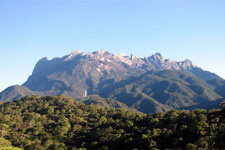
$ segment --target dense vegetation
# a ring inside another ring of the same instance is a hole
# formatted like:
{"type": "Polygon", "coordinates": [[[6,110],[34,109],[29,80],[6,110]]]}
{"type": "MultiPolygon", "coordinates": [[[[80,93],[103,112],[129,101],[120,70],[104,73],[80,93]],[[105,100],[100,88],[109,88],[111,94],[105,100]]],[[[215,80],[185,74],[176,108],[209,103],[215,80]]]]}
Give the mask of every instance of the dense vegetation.
{"type": "Polygon", "coordinates": [[[112,98],[117,100],[125,104],[130,107],[142,112],[147,113],[152,113],[165,112],[172,109],[181,109],[190,110],[196,108],[204,108],[206,109],[213,108],[223,101],[224,97],[224,90],[225,85],[223,80],[218,79],[217,82],[222,85],[216,84],[215,79],[207,82],[206,81],[196,77],[187,72],[183,71],[178,71],[166,70],[164,71],[151,71],[141,76],[127,81],[118,85],[113,85],[109,88],[107,88],[100,93],[100,96],[112,98]]]}
{"type": "Polygon", "coordinates": [[[86,104],[94,104],[98,106],[106,107],[111,108],[120,108],[127,109],[131,110],[128,106],[114,99],[108,98],[104,98],[100,97],[97,95],[92,95],[82,98],[77,99],[77,100],[82,102],[86,104]]]}
{"type": "Polygon", "coordinates": [[[153,149],[185,149],[189,150],[205,149],[225,149],[225,109],[220,109],[208,111],[200,109],[189,111],[181,111],[173,110],[166,113],[162,113],[151,115],[146,115],[141,113],[128,111],[117,108],[106,108],[90,104],[84,104],[64,96],[48,96],[44,97],[32,96],[28,96],[17,101],[4,103],[0,105],[0,137],[3,141],[5,139],[11,142],[13,146],[29,150],[58,150],[97,149],[103,150],[112,149],[136,149],[140,150],[153,149]]]}

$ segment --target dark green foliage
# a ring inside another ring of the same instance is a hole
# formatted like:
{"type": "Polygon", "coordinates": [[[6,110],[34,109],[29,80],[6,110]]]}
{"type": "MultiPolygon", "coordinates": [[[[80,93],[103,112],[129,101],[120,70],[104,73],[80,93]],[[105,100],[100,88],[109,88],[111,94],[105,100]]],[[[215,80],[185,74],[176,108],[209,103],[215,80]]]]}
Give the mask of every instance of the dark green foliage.
{"type": "MultiPolygon", "coordinates": [[[[11,145],[11,142],[1,137],[0,140],[0,150],[22,150],[22,149],[14,147],[11,145]]],[[[0,125],[2,126],[6,126],[8,125],[2,124],[0,125]]],[[[2,127],[0,130],[2,131],[2,127]]]]}
{"type": "Polygon", "coordinates": [[[84,98],[82,98],[78,100],[86,104],[92,104],[92,103],[99,106],[111,108],[125,108],[129,109],[127,108],[129,107],[124,104],[116,100],[108,98],[104,98],[100,97],[97,95],[92,95],[84,98]]]}
{"type": "Polygon", "coordinates": [[[167,70],[163,71],[151,71],[146,74],[132,80],[127,81],[125,84],[107,89],[104,90],[99,94],[103,97],[108,97],[116,99],[133,108],[145,113],[151,113],[164,112],[173,109],[183,109],[204,108],[208,109],[214,107],[220,103],[223,97],[217,89],[218,85],[209,84],[205,81],[201,79],[196,77],[189,73],[184,71],[178,71],[167,70]]]}
{"type": "MultiPolygon", "coordinates": [[[[162,113],[151,115],[147,115],[136,112],[130,112],[123,109],[102,107],[97,106],[93,104],[84,104],[64,96],[49,96],[43,97],[33,96],[29,96],[17,101],[3,103],[0,107],[0,119],[1,131],[5,131],[2,137],[10,141],[14,146],[22,148],[26,150],[75,150],[77,149],[104,150],[108,149],[113,150],[129,150],[136,149],[140,150],[155,149],[184,149],[188,150],[201,149],[207,150],[220,149],[225,149],[225,109],[212,110],[208,111],[203,109],[198,109],[191,111],[183,111],[173,110],[166,113],[162,113]]],[[[6,142],[3,141],[3,147],[6,142]]]]}

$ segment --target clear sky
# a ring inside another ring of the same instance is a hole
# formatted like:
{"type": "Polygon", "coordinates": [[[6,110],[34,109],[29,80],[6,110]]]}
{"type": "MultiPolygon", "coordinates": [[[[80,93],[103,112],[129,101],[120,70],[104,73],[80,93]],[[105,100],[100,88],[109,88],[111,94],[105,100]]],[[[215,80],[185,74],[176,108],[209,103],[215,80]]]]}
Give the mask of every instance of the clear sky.
{"type": "Polygon", "coordinates": [[[54,57],[61,57],[68,54],[77,49],[80,49],[87,53],[93,51],[105,49],[113,53],[135,54],[139,57],[149,56],[159,51],[164,57],[179,61],[189,58],[194,64],[219,75],[225,79],[225,0],[0,0],[0,91],[11,85],[23,84],[31,73],[37,61],[46,56],[50,59],[54,57]]]}

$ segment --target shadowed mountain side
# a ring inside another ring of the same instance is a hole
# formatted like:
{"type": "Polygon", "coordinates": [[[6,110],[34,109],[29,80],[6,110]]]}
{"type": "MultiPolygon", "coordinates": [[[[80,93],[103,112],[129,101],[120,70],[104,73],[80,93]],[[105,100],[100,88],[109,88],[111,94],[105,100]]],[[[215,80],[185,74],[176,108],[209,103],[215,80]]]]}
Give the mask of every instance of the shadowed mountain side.
{"type": "Polygon", "coordinates": [[[13,86],[9,87],[0,93],[0,100],[5,100],[3,101],[10,100],[16,100],[25,96],[30,95],[43,95],[42,93],[36,92],[31,91],[31,90],[24,86],[14,85],[16,86],[13,86]]]}
{"type": "Polygon", "coordinates": [[[220,107],[225,101],[225,99],[223,98],[221,99],[219,99],[214,101],[210,101],[206,103],[203,103],[196,105],[185,107],[181,107],[177,110],[186,110],[201,109],[209,109],[207,110],[215,108],[220,108],[220,107]]]}
{"type": "Polygon", "coordinates": [[[211,79],[213,80],[208,80],[207,83],[212,84],[210,85],[216,86],[215,91],[222,96],[225,97],[225,80],[219,79],[211,79]]]}
{"type": "Polygon", "coordinates": [[[151,71],[148,73],[135,80],[122,81],[121,86],[114,89],[109,89],[102,92],[100,96],[113,98],[118,100],[122,102],[131,107],[143,112],[148,113],[162,112],[171,109],[177,109],[187,107],[185,108],[198,105],[204,107],[209,106],[211,101],[215,101],[222,98],[222,96],[218,94],[214,91],[216,87],[207,83],[207,82],[201,79],[196,77],[188,72],[180,71],[164,70],[166,71],[151,71]],[[128,84],[122,84],[126,82],[128,84]]]}

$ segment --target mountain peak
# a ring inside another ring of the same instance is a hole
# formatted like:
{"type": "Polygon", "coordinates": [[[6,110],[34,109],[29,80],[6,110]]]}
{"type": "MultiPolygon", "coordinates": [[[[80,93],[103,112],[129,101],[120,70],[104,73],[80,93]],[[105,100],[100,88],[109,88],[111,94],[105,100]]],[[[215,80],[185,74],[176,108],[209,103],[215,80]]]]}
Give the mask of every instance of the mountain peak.
{"type": "Polygon", "coordinates": [[[101,50],[93,52],[93,54],[102,55],[103,55],[110,52],[107,51],[105,50],[101,50]]]}
{"type": "Polygon", "coordinates": [[[48,58],[47,57],[43,57],[43,58],[38,61],[48,61],[48,58]]]}
{"type": "Polygon", "coordinates": [[[163,56],[162,57],[161,53],[156,53],[149,58],[155,62],[157,62],[161,64],[165,62],[165,60],[163,56]]]}
{"type": "Polygon", "coordinates": [[[122,53],[117,56],[120,56],[125,57],[127,55],[124,53],[122,53]]]}
{"type": "Polygon", "coordinates": [[[195,66],[189,59],[185,59],[182,63],[182,66],[187,69],[191,69],[192,67],[196,67],[195,66]]]}
{"type": "Polygon", "coordinates": [[[188,63],[192,63],[191,60],[187,59],[186,59],[182,62],[188,63]]]}
{"type": "Polygon", "coordinates": [[[131,54],[131,58],[132,60],[137,58],[137,56],[133,54],[131,54]]]}
{"type": "Polygon", "coordinates": [[[163,55],[162,57],[161,53],[155,53],[153,56],[157,59],[163,59],[163,55]]]}
{"type": "Polygon", "coordinates": [[[162,57],[161,53],[155,53],[154,55],[161,57],[162,57]]]}
{"type": "Polygon", "coordinates": [[[76,50],[72,52],[65,60],[66,61],[68,61],[72,59],[78,55],[83,55],[85,53],[81,50],[76,50]]]}

